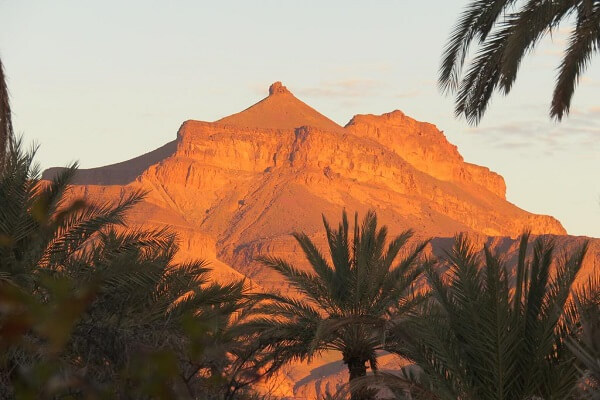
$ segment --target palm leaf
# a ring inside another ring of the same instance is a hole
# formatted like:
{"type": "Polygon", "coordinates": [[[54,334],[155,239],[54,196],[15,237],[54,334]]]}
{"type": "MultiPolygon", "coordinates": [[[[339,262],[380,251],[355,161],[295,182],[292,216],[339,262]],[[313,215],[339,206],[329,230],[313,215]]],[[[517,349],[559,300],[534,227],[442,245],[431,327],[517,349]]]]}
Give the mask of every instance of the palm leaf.
{"type": "Polygon", "coordinates": [[[560,66],[557,80],[553,95],[550,111],[550,115],[560,120],[569,112],[571,99],[580,76],[585,70],[592,56],[598,49],[600,45],[600,6],[597,4],[589,9],[581,6],[578,11],[577,24],[571,35],[565,54],[560,66]]]}

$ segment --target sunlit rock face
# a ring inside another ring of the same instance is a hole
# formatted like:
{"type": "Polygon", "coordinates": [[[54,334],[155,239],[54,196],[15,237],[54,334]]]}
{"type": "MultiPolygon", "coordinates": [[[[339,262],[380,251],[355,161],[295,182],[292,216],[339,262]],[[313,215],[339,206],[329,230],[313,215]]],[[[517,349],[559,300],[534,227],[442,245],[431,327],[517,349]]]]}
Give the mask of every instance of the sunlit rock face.
{"type": "MultiPolygon", "coordinates": [[[[323,246],[322,215],[337,222],[343,209],[363,215],[369,209],[375,209],[381,221],[395,234],[411,227],[419,238],[435,238],[428,250],[436,254],[449,245],[451,237],[458,232],[469,232],[480,242],[514,253],[516,246],[513,239],[526,229],[537,235],[558,235],[558,243],[570,248],[582,242],[582,238],[570,237],[556,218],[528,213],[505,199],[506,186],[502,177],[486,168],[465,162],[458,151],[434,125],[414,120],[399,111],[378,115],[355,115],[344,128],[297,99],[280,81],[270,86],[268,97],[243,111],[214,122],[185,121],[179,129],[175,140],[154,151],[125,162],[78,172],[71,195],[97,201],[111,201],[130,191],[141,189],[149,194],[129,217],[130,224],[151,227],[171,226],[180,236],[182,258],[205,258],[211,261],[217,278],[227,280],[248,276],[257,287],[282,287],[281,277],[258,266],[254,261],[257,256],[267,254],[287,258],[300,267],[306,267],[301,253],[290,233],[302,230],[323,246]]],[[[333,385],[342,378],[317,379],[312,366],[287,374],[287,393],[318,394],[324,384],[333,385]]],[[[594,241],[585,267],[588,272],[598,263],[598,241],[594,241]]],[[[44,172],[47,179],[60,169],[53,168],[44,172]]]]}

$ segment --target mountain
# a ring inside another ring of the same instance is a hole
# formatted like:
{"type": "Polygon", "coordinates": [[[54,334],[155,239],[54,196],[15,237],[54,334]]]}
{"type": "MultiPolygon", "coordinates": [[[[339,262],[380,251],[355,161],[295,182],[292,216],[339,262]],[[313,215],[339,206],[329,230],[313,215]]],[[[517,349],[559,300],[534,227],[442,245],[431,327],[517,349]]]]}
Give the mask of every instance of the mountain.
{"type": "Polygon", "coordinates": [[[279,82],[276,82],[269,87],[269,96],[245,110],[221,119],[215,122],[225,125],[237,126],[247,128],[286,129],[294,129],[299,127],[308,125],[319,129],[337,132],[341,131],[342,127],[317,111],[296,98],[288,89],[279,82]]]}
{"type": "MultiPolygon", "coordinates": [[[[339,219],[343,208],[363,214],[372,207],[393,234],[412,227],[418,238],[434,237],[429,251],[437,254],[450,245],[452,236],[458,232],[468,232],[480,242],[514,254],[517,245],[514,240],[523,230],[530,229],[534,235],[554,235],[561,248],[569,249],[586,239],[569,236],[556,218],[528,212],[507,201],[505,179],[487,168],[468,163],[435,125],[414,120],[399,111],[378,115],[356,115],[343,128],[298,99],[278,81],[269,88],[269,96],[245,110],[214,122],[185,121],[178,130],[176,140],[138,158],[107,166],[79,171],[70,195],[100,201],[113,200],[132,190],[144,189],[149,196],[130,216],[129,223],[151,227],[169,225],[179,233],[181,240],[181,257],[201,257],[212,261],[218,279],[229,279],[247,276],[256,284],[265,287],[282,287],[281,277],[263,269],[253,261],[259,255],[266,254],[288,258],[301,267],[305,265],[299,248],[290,234],[295,231],[304,231],[318,243],[324,244],[321,213],[333,222],[339,219]]],[[[290,375],[307,385],[289,382],[292,391],[313,395],[321,381],[309,379],[314,368],[307,365],[290,375]]],[[[600,240],[594,240],[585,267],[588,274],[599,262],[600,240]]],[[[48,179],[60,169],[52,168],[43,173],[48,179]]]]}

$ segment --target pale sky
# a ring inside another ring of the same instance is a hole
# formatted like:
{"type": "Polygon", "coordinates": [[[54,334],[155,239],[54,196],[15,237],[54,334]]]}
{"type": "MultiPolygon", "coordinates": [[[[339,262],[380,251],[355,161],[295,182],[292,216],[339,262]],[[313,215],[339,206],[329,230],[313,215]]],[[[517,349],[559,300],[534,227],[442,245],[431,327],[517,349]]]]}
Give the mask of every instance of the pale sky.
{"type": "Polygon", "coordinates": [[[16,131],[40,145],[37,159],[44,169],[79,160],[82,167],[95,167],[129,159],[173,140],[182,121],[189,119],[212,121],[244,109],[267,95],[268,85],[279,79],[299,98],[343,126],[354,114],[382,113],[400,109],[413,118],[437,124],[468,162],[486,166],[506,178],[508,200],[531,212],[553,215],[561,221],[570,234],[600,237],[600,59],[594,58],[576,93],[570,118],[559,125],[546,117],[556,71],[565,42],[566,26],[527,58],[512,93],[506,99],[496,95],[480,127],[472,127],[454,118],[452,98],[442,96],[435,86],[442,48],[466,1],[462,0],[416,1],[282,1],[86,1],[0,0],[0,55],[5,66],[11,96],[16,131]]]}

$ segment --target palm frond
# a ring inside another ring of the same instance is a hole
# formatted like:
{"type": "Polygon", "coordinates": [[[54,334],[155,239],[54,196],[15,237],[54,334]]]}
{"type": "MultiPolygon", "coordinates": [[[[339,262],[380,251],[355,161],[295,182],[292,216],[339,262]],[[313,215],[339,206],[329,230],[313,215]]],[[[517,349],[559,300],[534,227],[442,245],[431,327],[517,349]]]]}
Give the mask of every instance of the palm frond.
{"type": "Polygon", "coordinates": [[[282,259],[269,257],[260,257],[256,260],[264,265],[284,275],[288,281],[295,289],[309,297],[312,301],[334,308],[336,307],[332,299],[326,294],[328,293],[327,289],[317,277],[302,271],[294,267],[282,259]]]}
{"type": "Polygon", "coordinates": [[[578,0],[559,1],[547,0],[528,0],[520,2],[513,0],[472,0],[468,4],[452,33],[443,53],[438,82],[443,92],[455,94],[455,115],[464,117],[470,124],[478,124],[488,107],[493,94],[498,88],[505,95],[509,93],[516,79],[519,68],[526,54],[530,53],[543,38],[553,32],[562,21],[572,21],[574,26],[566,52],[560,66],[550,109],[550,116],[559,120],[569,113],[571,99],[580,76],[586,68],[592,56],[598,51],[600,26],[600,7],[596,1],[578,0]],[[472,48],[476,48],[465,72],[466,59],[471,55],[472,48]]]}
{"type": "Polygon", "coordinates": [[[327,286],[330,291],[334,291],[335,289],[340,287],[339,282],[335,279],[337,275],[332,269],[321,253],[307,235],[299,233],[294,233],[293,235],[299,244],[312,268],[316,273],[323,284],[327,286]]]}
{"type": "Polygon", "coordinates": [[[444,92],[457,90],[460,79],[461,71],[473,40],[484,41],[489,33],[492,29],[497,18],[504,10],[515,2],[515,0],[480,0],[471,2],[466,8],[461,15],[458,23],[454,29],[444,50],[440,70],[439,84],[444,92]]]}
{"type": "Polygon", "coordinates": [[[562,2],[529,0],[520,13],[512,13],[503,24],[511,34],[506,37],[506,44],[503,56],[500,84],[504,94],[509,93],[516,78],[519,67],[525,55],[532,50],[542,37],[551,32],[558,24],[572,9],[572,2],[566,1],[562,2]]]}
{"type": "Polygon", "coordinates": [[[590,9],[583,7],[579,7],[577,19],[577,24],[571,35],[565,54],[560,66],[556,84],[553,95],[550,111],[550,115],[560,121],[563,117],[569,113],[571,100],[580,76],[585,70],[591,58],[598,50],[600,46],[600,6],[594,1],[595,5],[590,9]]]}
{"type": "Polygon", "coordinates": [[[62,208],[65,193],[75,174],[78,168],[78,163],[74,163],[63,169],[39,192],[40,201],[43,201],[44,211],[48,216],[54,215],[58,209],[62,208]]]}
{"type": "Polygon", "coordinates": [[[577,385],[578,377],[572,355],[564,342],[573,332],[572,324],[577,319],[569,315],[569,293],[582,264],[587,248],[586,244],[561,258],[554,257],[554,242],[543,237],[536,240],[531,257],[527,252],[529,233],[524,233],[520,240],[519,254],[515,267],[515,277],[508,273],[511,269],[501,253],[494,253],[484,246],[482,257],[465,236],[457,236],[454,247],[446,254],[446,264],[423,266],[431,292],[430,299],[420,306],[420,312],[411,313],[397,326],[392,325],[387,349],[401,354],[421,367],[434,393],[441,398],[509,399],[536,396],[543,398],[570,398],[577,385]]]}
{"type": "Polygon", "coordinates": [[[59,259],[65,259],[77,251],[95,234],[104,228],[113,225],[123,225],[126,212],[142,200],[144,193],[137,191],[129,194],[123,198],[116,204],[107,203],[98,205],[93,205],[68,207],[57,214],[55,225],[54,232],[41,258],[41,263],[50,263],[54,260],[59,259]]]}
{"type": "Polygon", "coordinates": [[[274,293],[255,295],[258,303],[253,309],[254,316],[248,324],[249,328],[262,332],[259,337],[274,351],[279,362],[309,358],[321,351],[327,349],[341,352],[350,372],[350,379],[364,375],[368,364],[373,371],[377,370],[377,351],[385,348],[387,327],[391,311],[406,313],[413,311],[427,296],[414,294],[415,283],[422,272],[417,262],[428,242],[419,243],[401,259],[397,260],[399,254],[412,236],[412,231],[405,231],[387,244],[388,231],[386,226],[379,227],[375,212],[369,211],[360,223],[355,213],[352,239],[347,215],[344,210],[337,229],[333,229],[325,217],[323,220],[332,266],[306,234],[294,233],[314,274],[301,271],[279,258],[265,257],[258,259],[262,264],[282,274],[293,288],[306,296],[306,301],[301,301],[274,293]]]}

